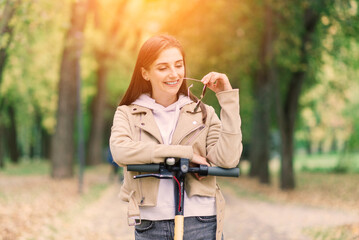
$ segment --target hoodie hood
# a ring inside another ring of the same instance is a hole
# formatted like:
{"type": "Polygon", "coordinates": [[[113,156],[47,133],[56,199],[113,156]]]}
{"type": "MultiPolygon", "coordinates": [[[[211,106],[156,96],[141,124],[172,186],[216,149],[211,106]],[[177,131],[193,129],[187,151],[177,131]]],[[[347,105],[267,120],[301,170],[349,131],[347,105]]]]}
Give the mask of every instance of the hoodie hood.
{"type": "Polygon", "coordinates": [[[176,102],[172,104],[167,107],[165,107],[155,102],[155,100],[148,95],[150,94],[142,94],[139,98],[132,103],[152,110],[153,115],[159,129],[162,137],[163,143],[168,145],[171,144],[173,134],[177,124],[179,116],[180,110],[182,107],[193,102],[190,98],[186,96],[181,94],[176,102]]]}

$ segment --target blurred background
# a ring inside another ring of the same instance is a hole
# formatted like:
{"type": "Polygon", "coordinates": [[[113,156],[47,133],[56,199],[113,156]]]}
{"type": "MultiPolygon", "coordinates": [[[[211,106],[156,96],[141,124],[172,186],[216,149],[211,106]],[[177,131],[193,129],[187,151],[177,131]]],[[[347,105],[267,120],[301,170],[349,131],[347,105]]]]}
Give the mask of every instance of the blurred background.
{"type": "MultiPolygon", "coordinates": [[[[331,179],[338,184],[338,188],[354,194],[339,201],[353,203],[359,194],[355,187],[359,170],[359,0],[298,0],[288,1],[254,0],[191,0],[75,0],[54,1],[40,0],[2,0],[0,4],[0,184],[0,200],[12,201],[8,188],[13,176],[46,176],[51,179],[78,179],[79,192],[83,189],[84,169],[95,172],[94,168],[107,173],[103,166],[109,166],[108,140],[115,110],[129,83],[139,48],[146,39],[156,34],[163,33],[174,35],[183,44],[186,54],[187,76],[200,79],[211,70],[227,74],[234,88],[239,88],[244,150],[240,165],[243,181],[251,181],[250,185],[257,183],[259,193],[263,183],[273,192],[300,191],[308,188],[309,179],[317,179],[314,192],[322,191],[331,179]]],[[[220,109],[214,93],[207,92],[204,102],[215,107],[218,114],[220,109]]],[[[199,96],[201,87],[196,85],[192,88],[195,95],[199,96]]],[[[337,189],[326,199],[333,199],[339,196],[337,189]]]]}

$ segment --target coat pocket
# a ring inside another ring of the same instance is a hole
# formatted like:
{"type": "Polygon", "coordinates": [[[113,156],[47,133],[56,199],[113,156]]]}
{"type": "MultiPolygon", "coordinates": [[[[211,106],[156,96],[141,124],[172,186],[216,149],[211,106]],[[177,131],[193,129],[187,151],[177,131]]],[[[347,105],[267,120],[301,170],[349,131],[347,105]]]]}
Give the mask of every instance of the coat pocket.
{"type": "Polygon", "coordinates": [[[135,225],[135,230],[140,233],[147,231],[153,228],[154,224],[154,222],[152,221],[146,220],[142,220],[141,223],[142,224],[140,224],[136,226],[135,225]]]}

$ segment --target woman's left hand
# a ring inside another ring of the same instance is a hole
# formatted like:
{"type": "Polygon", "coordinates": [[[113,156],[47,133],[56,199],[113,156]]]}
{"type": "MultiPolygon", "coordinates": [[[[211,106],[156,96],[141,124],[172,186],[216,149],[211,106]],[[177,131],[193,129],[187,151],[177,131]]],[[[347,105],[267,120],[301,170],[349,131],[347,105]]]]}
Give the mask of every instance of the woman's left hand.
{"type": "Polygon", "coordinates": [[[232,90],[232,87],[227,76],[225,74],[221,73],[214,72],[210,72],[202,78],[201,82],[206,85],[209,88],[216,93],[223,91],[232,90]]]}

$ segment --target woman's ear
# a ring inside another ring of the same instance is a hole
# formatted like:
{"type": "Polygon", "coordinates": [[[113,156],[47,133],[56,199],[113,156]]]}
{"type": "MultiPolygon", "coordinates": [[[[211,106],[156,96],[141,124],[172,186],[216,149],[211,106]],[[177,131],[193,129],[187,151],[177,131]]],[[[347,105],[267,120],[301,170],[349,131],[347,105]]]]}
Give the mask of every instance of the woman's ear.
{"type": "Polygon", "coordinates": [[[147,70],[146,69],[142,67],[141,69],[142,77],[147,81],[149,81],[148,74],[147,70]]]}

